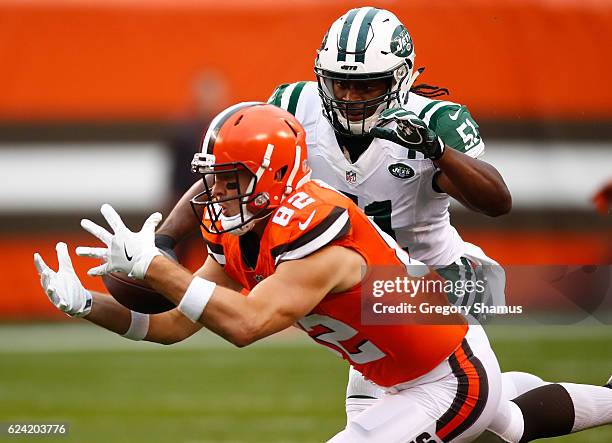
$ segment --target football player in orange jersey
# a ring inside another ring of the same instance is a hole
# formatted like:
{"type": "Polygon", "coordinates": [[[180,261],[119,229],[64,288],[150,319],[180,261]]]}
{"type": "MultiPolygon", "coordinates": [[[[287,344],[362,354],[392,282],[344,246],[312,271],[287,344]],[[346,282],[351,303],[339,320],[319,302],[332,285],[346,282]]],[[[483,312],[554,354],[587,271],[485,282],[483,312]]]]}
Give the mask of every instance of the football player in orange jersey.
{"type": "Polygon", "coordinates": [[[194,158],[193,168],[204,175],[206,200],[194,199],[194,205],[204,206],[203,227],[210,254],[204,266],[194,275],[161,255],[154,243],[154,231],[162,216],[153,213],[137,234],[128,230],[112,207],[103,204],[102,212],[114,233],[84,219],[82,226],[105,243],[107,248],[77,248],[77,254],[102,259],[103,263],[88,272],[93,276],[118,271],[146,281],[178,306],[163,314],[147,315],[129,311],[111,298],[85,290],[74,273],[65,243],[58,244],[59,271],[54,273],[36,253],[35,261],[44,289],[52,303],[67,314],[81,317],[131,339],[173,344],[191,335],[204,326],[241,347],[298,323],[316,342],[335,350],[374,383],[387,391],[382,398],[348,424],[331,442],[470,442],[488,427],[496,414],[516,414],[517,406],[508,401],[500,401],[501,379],[498,363],[481,326],[468,326],[460,317],[447,324],[392,324],[381,326],[361,324],[361,300],[369,294],[361,273],[364,266],[393,265],[410,273],[414,264],[392,239],[381,231],[347,198],[319,182],[310,180],[303,129],[291,114],[273,106],[260,104],[239,104],[221,113],[213,122],[203,142],[203,152],[194,158]],[[250,290],[248,297],[237,292],[243,287],[250,290]],[[209,186],[205,176],[214,177],[209,186]]]}
{"type": "Polygon", "coordinates": [[[151,316],[131,312],[109,297],[88,293],[67,270],[71,267],[65,244],[58,248],[62,270],[56,274],[37,255],[36,262],[48,296],[69,314],[80,316],[129,338],[169,343],[185,339],[203,326],[241,347],[298,323],[315,341],[338,352],[369,379],[389,390],[389,394],[331,441],[424,441],[437,435],[440,441],[470,441],[485,430],[498,408],[501,386],[499,365],[480,326],[470,327],[460,317],[450,324],[369,326],[361,324],[362,267],[393,264],[406,270],[411,260],[388,236],[380,231],[350,199],[310,178],[303,128],[291,114],[269,104],[243,104],[231,107],[214,120],[204,140],[202,153],[193,160],[196,171],[214,177],[213,185],[205,189],[206,200],[195,199],[194,204],[204,206],[203,230],[211,254],[196,276],[161,255],[154,245],[154,230],[161,217],[154,213],[137,234],[129,231],[109,204],[101,209],[114,234],[86,219],[82,226],[104,242],[107,248],[78,248],[77,254],[103,259],[103,264],[90,270],[91,276],[120,271],[147,282],[178,305],[175,310],[151,316]],[[242,287],[251,290],[247,297],[238,292],[242,287]],[[71,285],[80,287],[72,292],[71,285]]]}

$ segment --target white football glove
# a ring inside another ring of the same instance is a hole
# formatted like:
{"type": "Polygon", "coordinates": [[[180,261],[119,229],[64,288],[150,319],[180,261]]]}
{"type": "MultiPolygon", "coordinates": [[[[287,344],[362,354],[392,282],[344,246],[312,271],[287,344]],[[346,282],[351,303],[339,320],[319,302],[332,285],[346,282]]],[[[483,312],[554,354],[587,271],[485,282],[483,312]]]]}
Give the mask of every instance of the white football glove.
{"type": "Polygon", "coordinates": [[[154,243],[154,234],[157,224],[161,221],[162,215],[158,212],[150,215],[144,223],[140,232],[133,233],[125,226],[118,213],[108,203],[101,206],[101,212],[115,234],[110,233],[102,227],[87,219],[81,220],[81,226],[90,233],[106,244],[108,248],[90,247],[78,247],[76,251],[77,255],[102,259],[104,263],[89,270],[87,275],[98,276],[113,272],[123,272],[136,279],[144,279],[148,268],[154,257],[161,254],[154,243]]]}
{"type": "Polygon", "coordinates": [[[59,266],[58,273],[49,268],[38,253],[34,253],[34,261],[36,268],[41,280],[41,284],[44,290],[52,304],[68,315],[74,317],[81,317],[90,313],[92,305],[92,294],[84,288],[75,272],[65,243],[61,242],[56,245],[59,266]]]}

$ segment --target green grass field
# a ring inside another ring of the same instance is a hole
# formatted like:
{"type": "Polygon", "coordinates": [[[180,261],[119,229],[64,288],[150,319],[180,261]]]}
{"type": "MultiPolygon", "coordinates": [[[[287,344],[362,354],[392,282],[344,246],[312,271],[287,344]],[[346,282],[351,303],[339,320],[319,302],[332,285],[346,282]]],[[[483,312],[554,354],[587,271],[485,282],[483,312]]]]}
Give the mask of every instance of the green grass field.
{"type": "MultiPolygon", "coordinates": [[[[76,323],[49,325],[0,325],[0,423],[24,421],[70,423],[69,437],[36,439],[36,441],[89,442],[323,442],[344,426],[344,393],[347,368],[341,360],[294,333],[243,349],[234,349],[204,331],[181,345],[166,347],[145,343],[133,343],[89,325],[76,323]]],[[[509,327],[491,330],[490,336],[503,369],[531,371],[546,379],[601,384],[612,371],[611,328],[602,326],[525,328],[509,327]]],[[[554,440],[560,442],[607,443],[612,441],[612,426],[554,440]]],[[[27,441],[22,437],[4,438],[11,441],[27,441]]]]}

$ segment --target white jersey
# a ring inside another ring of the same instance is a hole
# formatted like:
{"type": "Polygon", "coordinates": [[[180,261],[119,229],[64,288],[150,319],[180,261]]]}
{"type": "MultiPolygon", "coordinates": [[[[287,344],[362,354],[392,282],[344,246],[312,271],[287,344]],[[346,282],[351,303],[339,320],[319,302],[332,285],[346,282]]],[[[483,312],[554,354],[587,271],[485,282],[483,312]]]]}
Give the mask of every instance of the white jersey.
{"type": "MultiPolygon", "coordinates": [[[[293,113],[305,128],[309,161],[313,171],[313,178],[322,180],[349,196],[384,230],[394,237],[400,246],[408,249],[411,257],[430,265],[447,265],[456,261],[465,251],[464,243],[455,229],[450,223],[448,195],[435,190],[433,182],[437,169],[431,160],[426,158],[420,153],[387,140],[375,138],[365,152],[353,163],[348,160],[338,142],[333,128],[323,114],[316,82],[300,82],[279,86],[269,101],[293,113]]],[[[434,100],[410,93],[408,103],[405,107],[419,116],[449,146],[473,157],[483,155],[484,145],[479,134],[478,127],[465,107],[448,101],[434,100]]]]}

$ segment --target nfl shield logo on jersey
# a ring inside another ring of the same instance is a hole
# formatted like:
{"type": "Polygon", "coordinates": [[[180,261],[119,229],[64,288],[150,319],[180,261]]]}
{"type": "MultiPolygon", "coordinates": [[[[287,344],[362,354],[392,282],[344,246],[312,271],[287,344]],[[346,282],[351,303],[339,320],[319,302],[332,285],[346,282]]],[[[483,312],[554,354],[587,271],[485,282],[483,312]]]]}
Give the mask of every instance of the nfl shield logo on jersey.
{"type": "Polygon", "coordinates": [[[347,182],[353,184],[357,182],[357,174],[355,171],[347,170],[346,173],[345,178],[347,182]]]}

